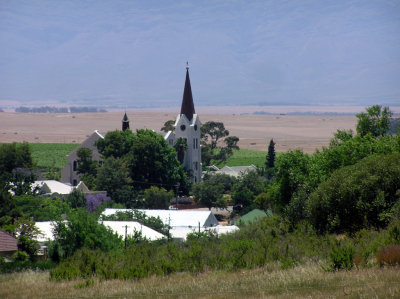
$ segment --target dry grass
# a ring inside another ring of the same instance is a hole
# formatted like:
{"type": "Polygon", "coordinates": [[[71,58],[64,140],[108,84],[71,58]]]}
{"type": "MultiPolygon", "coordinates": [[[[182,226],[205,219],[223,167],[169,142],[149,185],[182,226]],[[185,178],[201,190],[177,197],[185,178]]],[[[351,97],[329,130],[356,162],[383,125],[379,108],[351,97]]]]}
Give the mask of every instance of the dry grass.
{"type": "Polygon", "coordinates": [[[188,274],[177,274],[166,277],[152,277],[138,281],[130,280],[118,280],[100,281],[96,279],[92,280],[78,280],[62,282],[50,282],[48,272],[29,272],[4,275],[0,276],[0,298],[134,298],[152,298],[156,297],[171,298],[244,298],[250,297],[265,298],[324,298],[328,297],[339,298],[343,297],[354,298],[364,297],[369,298],[373,297],[379,298],[398,297],[400,293],[400,271],[396,268],[376,268],[330,273],[323,271],[320,265],[301,266],[288,270],[280,270],[278,265],[271,264],[267,267],[258,269],[231,273],[221,272],[204,273],[196,276],[188,274]]]}

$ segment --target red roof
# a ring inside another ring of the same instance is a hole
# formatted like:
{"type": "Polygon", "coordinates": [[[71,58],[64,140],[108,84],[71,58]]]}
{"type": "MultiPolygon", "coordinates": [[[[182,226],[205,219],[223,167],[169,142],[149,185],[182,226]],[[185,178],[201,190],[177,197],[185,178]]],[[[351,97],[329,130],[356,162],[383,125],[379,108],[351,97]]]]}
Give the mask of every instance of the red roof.
{"type": "Polygon", "coordinates": [[[0,252],[9,251],[15,251],[18,249],[17,246],[17,239],[6,232],[2,230],[0,230],[0,252]]]}

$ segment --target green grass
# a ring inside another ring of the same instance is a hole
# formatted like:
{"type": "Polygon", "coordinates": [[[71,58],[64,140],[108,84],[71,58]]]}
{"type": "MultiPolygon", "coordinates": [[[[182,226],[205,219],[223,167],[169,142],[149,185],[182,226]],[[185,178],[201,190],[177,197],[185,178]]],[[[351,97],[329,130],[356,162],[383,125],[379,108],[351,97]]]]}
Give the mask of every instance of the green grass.
{"type": "Polygon", "coordinates": [[[217,165],[218,167],[226,165],[229,166],[247,166],[252,164],[259,167],[264,167],[265,161],[266,159],[267,151],[260,151],[244,149],[239,149],[241,150],[235,150],[233,155],[228,159],[226,163],[223,163],[223,165],[217,165]]]}
{"type": "Polygon", "coordinates": [[[67,165],[66,156],[72,152],[79,144],[69,144],[47,143],[30,143],[30,146],[32,154],[32,158],[39,168],[52,168],[61,169],[67,165]]]}
{"type": "MultiPolygon", "coordinates": [[[[32,152],[32,156],[38,167],[43,168],[47,168],[54,167],[58,169],[62,169],[67,163],[66,156],[72,152],[79,144],[69,144],[47,143],[30,143],[31,150],[32,152]]],[[[232,166],[247,166],[252,164],[259,167],[264,167],[267,151],[260,151],[244,149],[239,150],[235,150],[233,155],[228,159],[226,163],[217,166],[221,167],[225,165],[232,166]]]]}

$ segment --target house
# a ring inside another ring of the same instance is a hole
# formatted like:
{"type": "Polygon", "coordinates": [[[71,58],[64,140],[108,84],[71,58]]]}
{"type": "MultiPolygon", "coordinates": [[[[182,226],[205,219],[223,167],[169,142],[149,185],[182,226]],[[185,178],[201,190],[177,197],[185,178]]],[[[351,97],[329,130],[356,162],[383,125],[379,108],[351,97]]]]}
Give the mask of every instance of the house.
{"type": "Polygon", "coordinates": [[[255,222],[261,219],[268,217],[272,217],[272,215],[273,215],[271,210],[264,211],[259,209],[253,209],[253,210],[246,214],[236,221],[236,224],[241,225],[246,225],[252,222],[255,222]]]}
{"type": "MultiPolygon", "coordinates": [[[[191,210],[157,210],[137,209],[149,217],[159,217],[164,224],[172,227],[173,228],[178,228],[183,227],[187,228],[208,227],[214,227],[219,225],[217,220],[211,211],[199,210],[201,211],[191,210]]],[[[119,212],[129,212],[133,210],[129,209],[115,209],[107,208],[101,215],[108,216],[113,215],[119,212]]]]}
{"type": "Polygon", "coordinates": [[[184,227],[176,228],[172,228],[170,231],[171,237],[176,240],[181,241],[185,241],[190,233],[201,232],[205,232],[210,231],[218,235],[219,235],[236,232],[240,228],[234,225],[226,226],[219,225],[217,226],[211,227],[189,228],[184,227]]]}
{"type": "MultiPolygon", "coordinates": [[[[150,217],[159,217],[164,224],[171,226],[170,233],[173,239],[181,241],[186,240],[188,234],[199,231],[202,232],[212,230],[218,235],[222,234],[231,233],[240,229],[236,226],[221,226],[211,211],[201,210],[151,210],[139,209],[139,211],[150,217]]],[[[118,212],[130,212],[133,210],[127,209],[107,209],[101,214],[105,216],[110,216],[115,214],[118,212]]]]}
{"type": "Polygon", "coordinates": [[[90,136],[81,144],[70,153],[67,157],[68,164],[62,169],[61,174],[61,182],[67,183],[73,185],[71,186],[76,186],[80,180],[80,176],[77,172],[77,163],[78,159],[77,152],[82,148],[89,148],[92,152],[92,159],[96,161],[101,161],[100,155],[97,148],[95,144],[100,138],[104,139],[104,136],[96,130],[95,130],[93,134],[90,136]]]}
{"type": "Polygon", "coordinates": [[[198,116],[195,111],[191,87],[189,75],[189,68],[187,65],[186,70],[186,77],[181,107],[181,111],[178,115],[174,124],[175,130],[167,132],[164,138],[172,148],[178,138],[183,138],[186,142],[188,148],[184,151],[183,160],[183,164],[186,170],[191,174],[190,178],[193,183],[201,182],[202,171],[201,162],[201,153],[200,142],[201,132],[200,134],[201,123],[198,116]]]}
{"type": "Polygon", "coordinates": [[[0,257],[9,257],[13,255],[18,249],[18,239],[13,236],[2,230],[0,230],[0,257]]]}
{"type": "Polygon", "coordinates": [[[222,168],[218,170],[213,172],[209,172],[210,174],[214,174],[221,173],[236,177],[238,177],[243,174],[249,171],[256,171],[257,169],[257,167],[253,165],[249,165],[251,166],[225,166],[222,168]]]}
{"type": "MultiPolygon", "coordinates": [[[[115,233],[122,237],[125,237],[125,229],[127,229],[127,235],[132,236],[134,235],[135,231],[141,232],[143,237],[144,237],[151,241],[166,238],[164,235],[152,229],[137,222],[131,221],[98,221],[112,230],[115,233]]],[[[54,221],[46,221],[42,222],[36,222],[35,224],[41,233],[36,239],[39,243],[42,251],[45,251],[46,246],[44,245],[48,241],[54,241],[54,236],[53,231],[55,223],[54,221]]]]}
{"type": "Polygon", "coordinates": [[[151,241],[153,241],[166,238],[166,236],[146,226],[145,226],[138,222],[132,221],[103,221],[99,223],[101,223],[112,230],[115,234],[116,233],[123,238],[125,238],[125,234],[128,236],[134,236],[135,232],[140,232],[143,237],[151,241]]]}

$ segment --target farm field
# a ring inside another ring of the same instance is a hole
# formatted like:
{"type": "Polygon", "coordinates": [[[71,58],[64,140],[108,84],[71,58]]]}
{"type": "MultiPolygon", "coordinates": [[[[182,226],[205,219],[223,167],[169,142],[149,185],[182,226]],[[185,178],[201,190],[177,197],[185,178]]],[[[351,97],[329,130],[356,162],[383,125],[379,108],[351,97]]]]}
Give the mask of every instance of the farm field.
{"type": "Polygon", "coordinates": [[[155,276],[139,280],[117,280],[100,281],[96,279],[83,279],[59,282],[49,281],[49,272],[36,272],[30,271],[18,273],[0,275],[0,298],[6,298],[129,298],[152,298],[156,297],[171,298],[302,298],[308,297],[313,298],[386,298],[397,297],[400,292],[400,273],[397,268],[373,268],[347,271],[325,272],[319,264],[303,265],[287,270],[281,270],[278,264],[270,264],[262,268],[228,273],[224,272],[207,272],[196,275],[183,273],[162,277],[155,276]]]}
{"type": "MultiPolygon", "coordinates": [[[[236,114],[236,110],[228,110],[219,114],[212,114],[207,110],[203,113],[199,112],[200,119],[203,123],[211,120],[222,122],[232,135],[240,138],[239,145],[241,149],[257,150],[266,151],[270,140],[275,139],[277,152],[282,152],[292,149],[301,148],[304,152],[311,153],[317,148],[321,148],[328,145],[333,134],[339,129],[355,129],[356,117],[352,116],[304,116],[270,115],[236,114]]],[[[96,130],[103,133],[121,128],[122,112],[67,114],[30,114],[3,112],[0,116],[0,143],[6,142],[55,143],[81,143],[96,130]]],[[[151,129],[159,132],[164,123],[168,120],[176,118],[176,112],[158,112],[128,111],[127,114],[130,120],[130,127],[134,130],[143,128],[151,129]]]]}
{"type": "MultiPolygon", "coordinates": [[[[62,169],[67,163],[66,156],[79,145],[77,144],[68,144],[46,143],[30,143],[32,154],[34,161],[39,168],[51,168],[62,169]]],[[[246,166],[252,164],[256,166],[263,167],[267,153],[266,151],[260,151],[252,150],[242,149],[238,151],[235,150],[233,156],[228,159],[227,162],[222,165],[217,165],[221,167],[225,165],[232,166],[246,166]]]]}
{"type": "Polygon", "coordinates": [[[31,153],[32,151],[32,157],[34,161],[39,168],[51,168],[62,169],[67,163],[66,156],[74,150],[79,144],[68,144],[46,143],[30,143],[31,153]]]}

